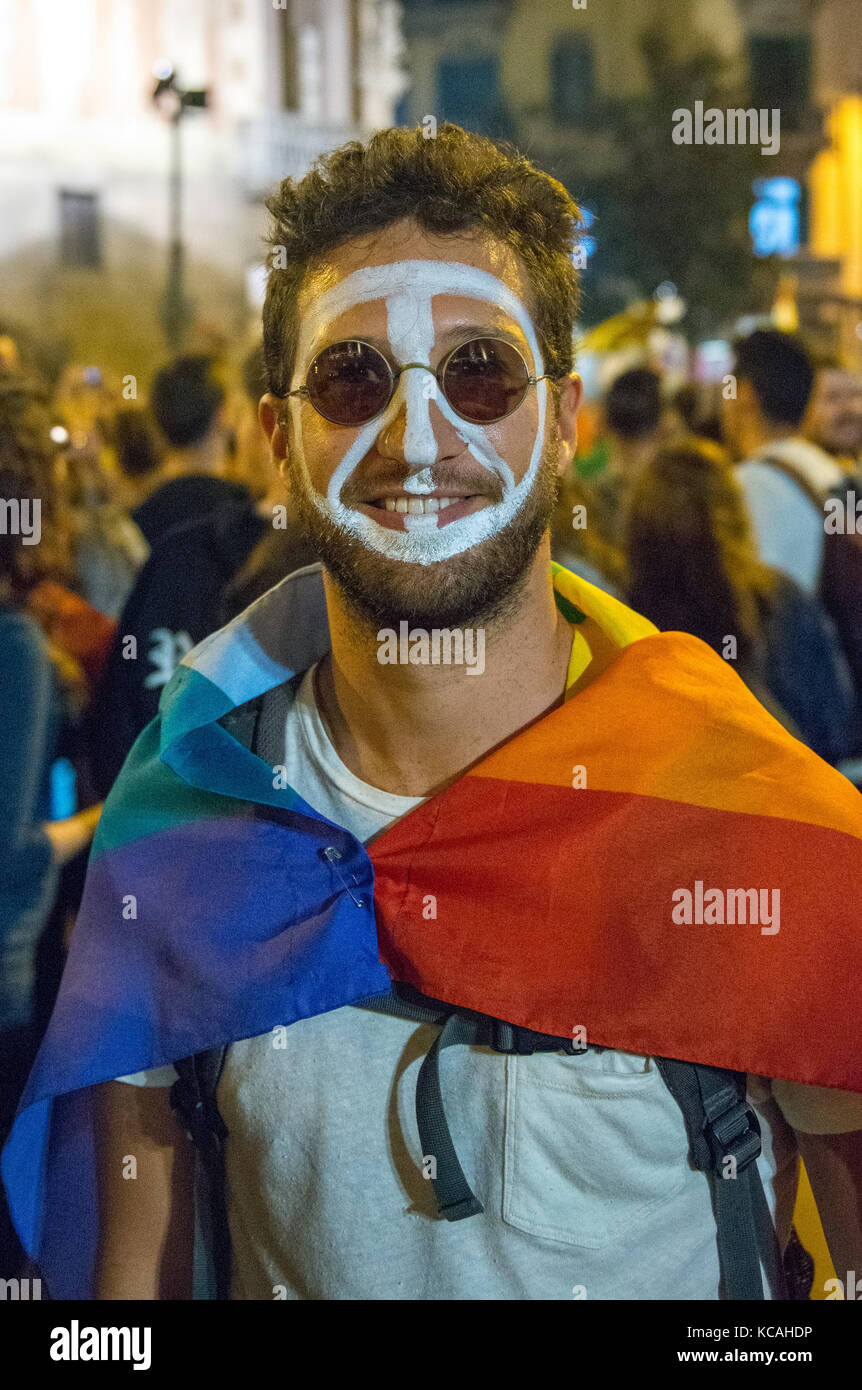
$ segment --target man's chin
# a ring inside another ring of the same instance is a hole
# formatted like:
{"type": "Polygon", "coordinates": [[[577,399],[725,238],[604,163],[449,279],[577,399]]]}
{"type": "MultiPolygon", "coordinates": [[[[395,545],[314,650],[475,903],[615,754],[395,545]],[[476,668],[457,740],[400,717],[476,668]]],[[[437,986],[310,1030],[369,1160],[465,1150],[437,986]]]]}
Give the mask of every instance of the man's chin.
{"type": "Polygon", "coordinates": [[[541,465],[535,488],[516,516],[496,533],[447,559],[425,564],[397,560],[374,549],[321,511],[303,488],[297,488],[295,501],[312,547],[359,620],[375,629],[396,628],[403,621],[423,629],[487,626],[513,612],[549,523],[557,500],[559,482],[553,462],[553,450],[541,465]]]}
{"type": "Polygon", "coordinates": [[[357,617],[377,630],[384,627],[397,629],[400,622],[424,629],[490,625],[514,607],[547,526],[547,519],[537,511],[529,517],[519,516],[494,536],[446,560],[424,565],[389,559],[323,518],[306,519],[317,554],[357,617]]]}
{"type": "Polygon", "coordinates": [[[523,581],[523,568],[519,574],[505,567],[494,543],[498,538],[492,538],[470,550],[447,560],[425,565],[391,560],[360,546],[362,553],[348,558],[343,552],[320,553],[322,561],[357,616],[377,629],[384,627],[395,628],[404,620],[411,628],[458,627],[488,624],[509,607],[513,594],[523,581]]]}

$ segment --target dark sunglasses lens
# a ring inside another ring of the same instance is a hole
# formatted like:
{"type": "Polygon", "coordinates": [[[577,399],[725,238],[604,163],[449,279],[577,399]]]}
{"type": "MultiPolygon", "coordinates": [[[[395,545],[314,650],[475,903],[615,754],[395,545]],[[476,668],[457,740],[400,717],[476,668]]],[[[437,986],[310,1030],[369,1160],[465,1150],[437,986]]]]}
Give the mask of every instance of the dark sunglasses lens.
{"type": "Polygon", "coordinates": [[[458,347],[449,358],[443,374],[442,386],[445,396],[455,411],[470,422],[483,424],[502,419],[518,406],[525,395],[529,382],[528,368],[519,352],[505,341],[493,339],[475,339],[458,347]]]}
{"type": "Polygon", "coordinates": [[[328,421],[343,425],[356,425],[369,421],[385,408],[391,395],[391,375],[385,358],[373,347],[360,341],[344,341],[329,346],[315,357],[305,379],[311,405],[328,421]]]}

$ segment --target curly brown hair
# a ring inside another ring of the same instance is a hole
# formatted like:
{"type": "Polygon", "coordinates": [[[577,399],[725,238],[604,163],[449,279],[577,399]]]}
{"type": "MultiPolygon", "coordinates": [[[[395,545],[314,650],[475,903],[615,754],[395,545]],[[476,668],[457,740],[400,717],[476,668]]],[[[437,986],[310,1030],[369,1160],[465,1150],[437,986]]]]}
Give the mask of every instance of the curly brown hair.
{"type": "Polygon", "coordinates": [[[14,508],[38,500],[40,508],[40,536],[38,544],[23,544],[21,536],[0,528],[0,598],[16,606],[25,605],[32,589],[44,579],[68,581],[71,571],[69,530],[62,518],[58,504],[55,462],[59,449],[50,436],[52,420],[47,394],[36,384],[18,377],[4,376],[0,381],[0,500],[14,508]]]}
{"type": "Polygon", "coordinates": [[[578,280],[572,254],[581,219],[580,211],[562,184],[537,168],[518,151],[444,122],[434,138],[427,138],[421,129],[388,128],[377,132],[364,144],[354,140],[321,157],[301,180],[285,179],[266,205],[273,219],[268,244],[284,267],[271,263],[263,313],[264,358],[270,391],[283,396],[289,387],[297,344],[297,298],[308,266],[344,242],[411,218],[427,233],[450,234],[473,228],[486,230],[515,251],[523,263],[534,298],[535,322],[548,374],[563,377],[573,366],[573,329],[578,307],[578,280]]]}

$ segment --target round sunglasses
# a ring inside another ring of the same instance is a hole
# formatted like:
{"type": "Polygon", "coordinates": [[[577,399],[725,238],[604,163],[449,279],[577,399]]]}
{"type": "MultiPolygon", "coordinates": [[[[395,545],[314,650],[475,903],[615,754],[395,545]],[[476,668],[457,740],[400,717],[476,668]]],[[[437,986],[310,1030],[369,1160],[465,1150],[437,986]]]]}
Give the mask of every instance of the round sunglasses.
{"type": "Polygon", "coordinates": [[[360,339],[341,340],[325,348],[314,357],[306,374],[305,384],[284,395],[305,397],[321,417],[336,425],[357,426],[375,418],[387,408],[395,392],[400,375],[413,367],[431,372],[448,404],[464,420],[481,426],[497,422],[514,412],[525,398],[528,388],[550,376],[532,377],[521,352],[506,340],[482,336],[461,344],[450,351],[435,370],[425,363],[410,362],[395,370],[380,350],[360,339]]]}

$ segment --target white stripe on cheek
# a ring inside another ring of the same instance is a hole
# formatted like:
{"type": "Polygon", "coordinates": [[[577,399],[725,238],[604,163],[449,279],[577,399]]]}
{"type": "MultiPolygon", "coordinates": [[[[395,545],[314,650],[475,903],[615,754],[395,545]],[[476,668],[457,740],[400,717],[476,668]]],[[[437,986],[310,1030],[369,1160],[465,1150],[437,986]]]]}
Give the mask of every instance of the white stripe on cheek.
{"type": "Polygon", "coordinates": [[[342,521],[353,514],[340,503],[340,493],[345,483],[356,467],[371,448],[381,431],[394,420],[397,410],[394,397],[381,420],[376,418],[367,423],[358,433],[353,443],[343,457],[332,476],[327,491],[327,499],[331,507],[343,513],[342,521]]]}

